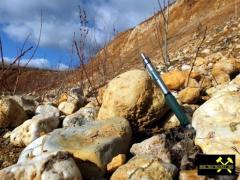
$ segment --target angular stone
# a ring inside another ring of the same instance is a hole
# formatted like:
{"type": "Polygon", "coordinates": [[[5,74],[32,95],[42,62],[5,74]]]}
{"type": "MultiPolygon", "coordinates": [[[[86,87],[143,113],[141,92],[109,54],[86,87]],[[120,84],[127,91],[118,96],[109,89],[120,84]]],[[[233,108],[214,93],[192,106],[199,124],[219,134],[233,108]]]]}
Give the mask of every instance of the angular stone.
{"type": "Polygon", "coordinates": [[[107,170],[108,172],[112,172],[114,171],[119,167],[123,165],[126,161],[126,155],[124,154],[120,154],[118,155],[112,159],[112,161],[108,164],[107,165],[107,170]]]}
{"type": "Polygon", "coordinates": [[[131,159],[124,165],[118,168],[113,174],[110,179],[112,180],[116,180],[141,179],[146,179],[157,180],[162,179],[167,180],[171,180],[175,177],[177,173],[177,169],[174,165],[166,163],[159,159],[155,157],[147,156],[136,156],[131,159]]]}
{"type": "Polygon", "coordinates": [[[72,153],[77,161],[84,178],[88,179],[101,177],[105,172],[108,164],[115,156],[119,154],[123,154],[127,153],[131,140],[131,129],[128,121],[122,118],[113,118],[108,120],[96,121],[92,121],[80,127],[58,129],[54,131],[47,135],[43,136],[39,138],[34,141],[24,149],[19,158],[19,162],[25,161],[32,156],[36,156],[45,152],[49,152],[66,151],[72,153]]]}
{"type": "Polygon", "coordinates": [[[73,114],[70,115],[66,117],[63,121],[63,127],[71,127],[80,126],[85,124],[89,121],[92,121],[96,119],[97,114],[98,110],[96,108],[88,107],[84,107],[82,108],[73,114]]]}
{"type": "Polygon", "coordinates": [[[68,153],[64,152],[56,152],[58,153],[54,153],[42,156],[34,157],[33,156],[31,160],[13,165],[4,169],[0,170],[0,176],[2,180],[17,179],[15,180],[22,179],[30,179],[28,180],[35,179],[47,180],[56,179],[63,179],[82,180],[82,177],[80,172],[76,164],[72,158],[68,153]]]}
{"type": "Polygon", "coordinates": [[[163,125],[163,129],[167,130],[178,127],[180,126],[180,122],[174,113],[170,112],[172,113],[170,113],[166,116],[165,117],[164,119],[165,123],[163,125]]]}
{"type": "Polygon", "coordinates": [[[68,97],[66,93],[64,93],[60,95],[58,99],[58,105],[63,102],[66,102],[68,97]]]}
{"type": "Polygon", "coordinates": [[[169,163],[171,162],[170,158],[170,154],[167,148],[166,147],[166,136],[163,134],[159,135],[156,135],[150,138],[145,140],[140,143],[133,144],[130,150],[130,152],[134,155],[150,155],[154,157],[158,158],[164,161],[169,163]]]}
{"type": "Polygon", "coordinates": [[[67,115],[70,115],[74,113],[78,108],[77,104],[75,103],[65,102],[63,102],[59,104],[58,109],[63,113],[67,115]]]}

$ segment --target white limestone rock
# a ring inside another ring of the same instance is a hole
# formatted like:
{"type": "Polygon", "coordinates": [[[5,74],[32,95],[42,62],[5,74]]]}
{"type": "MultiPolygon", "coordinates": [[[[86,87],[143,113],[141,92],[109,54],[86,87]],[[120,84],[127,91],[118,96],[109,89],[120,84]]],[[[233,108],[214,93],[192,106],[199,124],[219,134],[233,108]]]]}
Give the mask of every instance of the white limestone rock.
{"type": "Polygon", "coordinates": [[[10,137],[10,142],[15,145],[18,146],[23,147],[27,145],[39,137],[48,133],[57,128],[59,124],[59,110],[56,108],[50,105],[46,105],[42,106],[39,106],[36,111],[38,114],[33,117],[33,118],[26,121],[24,123],[13,130],[10,137]]]}
{"type": "Polygon", "coordinates": [[[240,143],[239,139],[240,135],[240,115],[239,111],[240,107],[240,92],[234,92],[228,91],[218,96],[214,96],[202,105],[194,112],[192,122],[192,126],[196,129],[196,133],[195,144],[200,146],[205,154],[236,154],[236,167],[240,169],[240,143]]]}
{"type": "Polygon", "coordinates": [[[63,122],[63,127],[71,127],[84,125],[87,121],[92,121],[96,119],[97,114],[98,110],[96,108],[88,107],[84,107],[82,108],[73,114],[70,115],[65,118],[63,122]]]}
{"type": "Polygon", "coordinates": [[[58,153],[53,153],[42,156],[32,157],[32,159],[28,161],[19,163],[16,164],[1,170],[0,171],[0,176],[2,180],[7,180],[12,179],[21,180],[19,179],[26,180],[39,179],[44,180],[59,179],[80,180],[82,180],[82,176],[81,173],[78,168],[71,155],[65,152],[56,152],[58,153]]]}
{"type": "Polygon", "coordinates": [[[66,151],[71,153],[75,158],[78,162],[81,171],[85,179],[98,178],[102,176],[106,172],[107,164],[110,163],[113,158],[119,154],[123,154],[127,153],[130,145],[131,139],[131,128],[127,120],[120,118],[113,118],[108,120],[96,121],[91,121],[80,127],[72,127],[59,129],[55,130],[49,134],[41,137],[37,139],[27,146],[22,152],[19,159],[19,163],[28,159],[32,156],[37,156],[40,154],[53,152],[60,151],[66,151]]]}
{"type": "Polygon", "coordinates": [[[154,157],[158,158],[164,161],[169,163],[171,162],[170,158],[170,154],[167,148],[166,147],[166,136],[163,134],[159,135],[156,135],[139,143],[133,144],[130,150],[131,153],[135,155],[150,155],[154,157]]]}

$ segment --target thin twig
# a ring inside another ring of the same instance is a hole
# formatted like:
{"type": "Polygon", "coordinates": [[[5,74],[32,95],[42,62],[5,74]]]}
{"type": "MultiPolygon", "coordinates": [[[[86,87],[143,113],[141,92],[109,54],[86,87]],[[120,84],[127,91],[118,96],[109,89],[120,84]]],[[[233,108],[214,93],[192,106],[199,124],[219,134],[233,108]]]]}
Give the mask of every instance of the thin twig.
{"type": "Polygon", "coordinates": [[[200,50],[204,41],[206,37],[207,27],[206,27],[204,31],[203,37],[196,51],[195,57],[192,62],[190,71],[188,75],[187,80],[186,87],[188,87],[190,77],[193,70],[194,65],[197,58],[200,50]]]}
{"type": "MultiPolygon", "coordinates": [[[[83,72],[84,72],[88,82],[91,88],[94,90],[94,88],[90,80],[86,69],[81,55],[80,54],[78,46],[76,41],[74,39],[74,44],[76,49],[79,60],[80,60],[81,66],[83,70],[83,72]]],[[[98,104],[100,107],[100,104],[97,97],[95,97],[98,104]]]]}
{"type": "Polygon", "coordinates": [[[167,0],[167,11],[165,16],[165,11],[166,1],[164,0],[164,8],[162,6],[160,2],[160,0],[157,0],[160,11],[161,14],[163,19],[163,23],[164,27],[163,26],[164,32],[164,59],[163,57],[164,63],[167,67],[168,65],[169,67],[170,63],[168,51],[168,31],[169,15],[169,0],[167,0]]]}
{"type": "Polygon", "coordinates": [[[5,67],[4,62],[3,52],[3,48],[1,38],[0,36],[0,51],[1,57],[2,67],[2,71],[5,67]]]}

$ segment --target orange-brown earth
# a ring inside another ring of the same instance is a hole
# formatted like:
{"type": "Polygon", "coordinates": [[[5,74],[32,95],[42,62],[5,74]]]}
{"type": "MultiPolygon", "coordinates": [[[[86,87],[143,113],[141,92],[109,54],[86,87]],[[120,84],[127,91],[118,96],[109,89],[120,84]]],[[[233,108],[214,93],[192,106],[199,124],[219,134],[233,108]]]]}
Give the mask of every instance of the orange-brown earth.
{"type": "MultiPolygon", "coordinates": [[[[108,79],[110,79],[120,73],[128,70],[132,68],[142,68],[142,64],[139,60],[139,52],[144,52],[150,56],[154,61],[156,63],[161,63],[162,61],[159,41],[156,34],[157,33],[156,28],[162,20],[160,13],[157,13],[137,26],[124,32],[119,33],[106,47],[99,51],[99,53],[86,66],[89,76],[93,76],[93,84],[103,84],[108,79]]],[[[240,0],[179,0],[170,7],[169,38],[168,37],[170,57],[183,46],[187,46],[189,42],[200,40],[197,38],[193,38],[194,33],[199,33],[199,39],[201,36],[202,30],[206,25],[208,29],[207,34],[211,34],[215,27],[219,26],[236,16],[239,17],[240,11],[238,7],[240,7],[240,0]]],[[[33,92],[31,91],[43,92],[47,90],[64,86],[68,83],[73,85],[82,80],[81,76],[82,72],[81,70],[77,70],[69,72],[58,72],[42,70],[27,69],[22,71],[18,85],[18,92],[33,92]]],[[[8,86],[12,89],[16,76],[16,71],[14,70],[9,72],[8,86]]]]}

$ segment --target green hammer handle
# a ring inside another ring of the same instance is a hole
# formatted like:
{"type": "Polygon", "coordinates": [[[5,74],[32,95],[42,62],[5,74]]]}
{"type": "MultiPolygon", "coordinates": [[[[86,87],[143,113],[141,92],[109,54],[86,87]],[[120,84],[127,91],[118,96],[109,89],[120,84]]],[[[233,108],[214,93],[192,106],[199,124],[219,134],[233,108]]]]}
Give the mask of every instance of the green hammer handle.
{"type": "Polygon", "coordinates": [[[169,93],[165,95],[166,102],[167,104],[171,109],[177,117],[181,123],[182,126],[186,126],[190,123],[189,122],[188,118],[182,108],[178,103],[174,96],[173,96],[171,92],[169,92],[169,93]]]}

